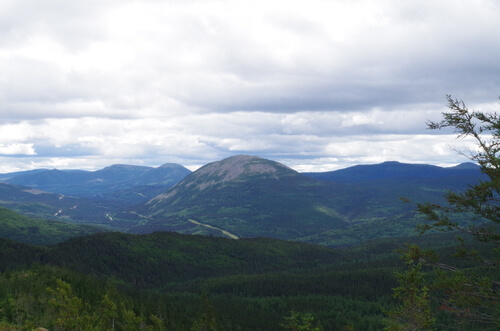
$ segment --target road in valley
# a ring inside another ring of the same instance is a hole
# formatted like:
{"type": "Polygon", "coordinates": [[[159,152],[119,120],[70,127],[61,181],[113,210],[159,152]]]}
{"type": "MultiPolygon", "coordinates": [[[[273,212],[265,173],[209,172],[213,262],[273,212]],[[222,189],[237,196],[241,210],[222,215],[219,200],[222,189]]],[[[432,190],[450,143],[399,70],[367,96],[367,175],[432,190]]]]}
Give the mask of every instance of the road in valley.
{"type": "Polygon", "coordinates": [[[239,237],[229,232],[219,228],[211,226],[211,225],[201,223],[197,221],[190,219],[188,219],[188,221],[194,224],[208,228],[220,231],[221,232],[225,235],[233,239],[239,239],[239,237]]]}

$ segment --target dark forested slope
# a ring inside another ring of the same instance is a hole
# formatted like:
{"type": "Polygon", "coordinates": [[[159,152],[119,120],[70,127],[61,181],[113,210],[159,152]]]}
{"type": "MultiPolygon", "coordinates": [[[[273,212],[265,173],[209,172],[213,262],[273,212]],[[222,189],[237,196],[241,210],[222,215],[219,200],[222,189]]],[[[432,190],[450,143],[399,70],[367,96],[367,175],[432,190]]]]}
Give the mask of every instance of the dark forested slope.
{"type": "Polygon", "coordinates": [[[49,245],[64,241],[73,237],[86,235],[106,231],[102,228],[94,227],[83,225],[60,222],[52,220],[38,219],[30,218],[21,215],[13,211],[0,207],[0,238],[8,239],[24,243],[35,245],[49,245]]]}

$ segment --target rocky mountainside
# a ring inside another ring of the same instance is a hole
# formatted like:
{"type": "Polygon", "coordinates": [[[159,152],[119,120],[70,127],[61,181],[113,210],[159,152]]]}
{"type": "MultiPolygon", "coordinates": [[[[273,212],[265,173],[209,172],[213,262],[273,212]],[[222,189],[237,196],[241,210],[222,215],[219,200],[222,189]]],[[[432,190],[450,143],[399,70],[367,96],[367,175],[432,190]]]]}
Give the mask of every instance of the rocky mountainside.
{"type": "Polygon", "coordinates": [[[298,176],[297,172],[279,163],[253,156],[243,155],[239,155],[216,162],[210,163],[202,167],[193,173],[180,184],[175,187],[171,190],[154,198],[152,201],[148,202],[154,210],[156,204],[173,196],[180,195],[184,195],[188,192],[195,196],[204,191],[208,188],[221,187],[232,184],[249,182],[255,179],[266,179],[277,180],[289,176],[298,176]]]}

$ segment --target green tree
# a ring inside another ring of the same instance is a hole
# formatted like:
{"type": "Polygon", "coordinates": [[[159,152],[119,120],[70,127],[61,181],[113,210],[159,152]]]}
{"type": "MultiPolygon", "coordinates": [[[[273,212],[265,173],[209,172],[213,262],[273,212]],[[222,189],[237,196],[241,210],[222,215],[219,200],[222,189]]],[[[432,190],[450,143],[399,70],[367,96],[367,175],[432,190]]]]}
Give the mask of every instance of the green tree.
{"type": "Polygon", "coordinates": [[[428,222],[419,226],[422,233],[429,230],[456,231],[467,237],[459,238],[460,243],[456,253],[457,257],[469,259],[472,266],[466,267],[442,263],[437,258],[435,253],[423,254],[415,257],[420,263],[434,266],[439,272],[439,278],[436,287],[442,290],[439,296],[441,309],[452,314],[462,323],[486,324],[496,327],[500,327],[500,190],[500,118],[498,114],[469,110],[464,102],[447,96],[449,112],[443,113],[443,120],[439,122],[428,121],[428,128],[435,129],[453,128],[458,138],[471,137],[476,144],[477,149],[466,151],[456,150],[479,164],[482,172],[486,175],[485,179],[461,192],[446,192],[447,205],[441,205],[426,203],[418,205],[418,212],[424,215],[428,222]],[[476,249],[470,249],[466,243],[468,238],[473,238],[476,249]],[[467,227],[460,222],[465,216],[469,221],[467,227]]]}
{"type": "Polygon", "coordinates": [[[395,308],[387,312],[388,317],[385,330],[392,331],[429,330],[435,321],[431,313],[429,297],[429,290],[424,281],[424,275],[421,270],[421,264],[413,258],[420,257],[419,248],[415,246],[410,246],[404,257],[407,268],[406,272],[397,272],[396,275],[398,279],[399,286],[395,288],[393,296],[397,299],[401,301],[401,304],[395,308]]]}
{"type": "Polygon", "coordinates": [[[121,303],[120,316],[121,314],[120,322],[121,330],[128,331],[133,331],[140,330],[145,328],[143,321],[141,317],[136,315],[134,311],[130,309],[127,309],[123,303],[121,303]]]}
{"type": "Polygon", "coordinates": [[[111,300],[107,294],[105,294],[102,299],[100,309],[98,310],[99,322],[99,330],[115,330],[115,324],[118,317],[118,310],[116,304],[111,300]]]}
{"type": "Polygon", "coordinates": [[[314,317],[309,313],[305,313],[303,314],[296,311],[291,311],[289,316],[285,317],[285,323],[282,324],[283,327],[294,331],[322,331],[323,327],[319,323],[315,322],[314,317]]]}
{"type": "Polygon", "coordinates": [[[163,319],[151,313],[150,318],[149,318],[152,324],[147,326],[149,327],[146,329],[149,331],[167,331],[167,329],[164,323],[163,319]]]}
{"type": "Polygon", "coordinates": [[[219,329],[218,327],[214,309],[207,296],[204,292],[201,299],[201,313],[197,320],[196,319],[191,328],[191,331],[216,331],[219,329]]]}
{"type": "Polygon", "coordinates": [[[47,290],[51,295],[48,304],[55,309],[56,316],[54,324],[56,330],[88,330],[92,328],[90,327],[91,321],[91,317],[83,313],[81,299],[74,295],[72,289],[71,285],[57,278],[57,284],[55,289],[49,288],[47,290]]]}

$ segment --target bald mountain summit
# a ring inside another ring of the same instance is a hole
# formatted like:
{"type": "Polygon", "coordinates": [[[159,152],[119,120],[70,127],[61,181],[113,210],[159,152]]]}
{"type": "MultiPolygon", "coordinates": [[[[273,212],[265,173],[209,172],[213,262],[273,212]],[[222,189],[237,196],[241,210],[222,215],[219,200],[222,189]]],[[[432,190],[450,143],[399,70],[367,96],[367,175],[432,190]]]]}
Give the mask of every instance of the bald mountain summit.
{"type": "Polygon", "coordinates": [[[324,231],[343,228],[348,225],[348,221],[336,208],[336,204],[330,200],[333,192],[337,189],[337,185],[324,183],[307,177],[279,163],[253,156],[239,155],[208,164],[187,176],[180,182],[169,190],[146,203],[139,213],[149,218],[149,222],[132,230],[140,233],[158,230],[172,230],[190,233],[219,233],[224,230],[238,237],[247,237],[264,236],[278,238],[294,239],[324,231]]]}

